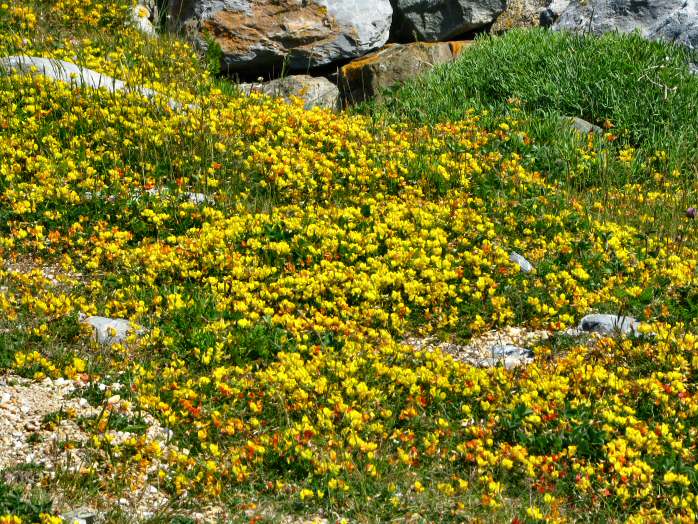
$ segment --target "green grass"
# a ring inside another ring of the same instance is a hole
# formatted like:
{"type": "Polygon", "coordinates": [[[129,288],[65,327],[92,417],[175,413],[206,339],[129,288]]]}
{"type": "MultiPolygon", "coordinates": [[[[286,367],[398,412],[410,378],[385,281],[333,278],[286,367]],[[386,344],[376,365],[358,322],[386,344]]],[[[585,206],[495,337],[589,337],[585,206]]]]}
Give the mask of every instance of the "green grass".
{"type": "MultiPolygon", "coordinates": [[[[556,170],[555,160],[569,158],[570,148],[569,137],[559,122],[560,116],[577,116],[600,126],[610,121],[618,138],[616,147],[636,147],[641,157],[648,157],[656,151],[665,150],[668,155],[666,170],[684,170],[695,177],[698,155],[698,77],[690,73],[687,63],[698,58],[685,48],[664,43],[648,41],[637,35],[609,34],[599,38],[537,29],[511,31],[500,37],[483,36],[455,62],[435,68],[432,72],[393,90],[380,105],[366,104],[357,109],[362,112],[369,112],[381,118],[400,119],[429,124],[461,119],[470,108],[490,110],[493,118],[510,112],[511,102],[515,102],[529,119],[529,132],[539,147],[538,167],[546,171],[556,170]]],[[[617,181],[627,182],[626,176],[617,181]]]]}

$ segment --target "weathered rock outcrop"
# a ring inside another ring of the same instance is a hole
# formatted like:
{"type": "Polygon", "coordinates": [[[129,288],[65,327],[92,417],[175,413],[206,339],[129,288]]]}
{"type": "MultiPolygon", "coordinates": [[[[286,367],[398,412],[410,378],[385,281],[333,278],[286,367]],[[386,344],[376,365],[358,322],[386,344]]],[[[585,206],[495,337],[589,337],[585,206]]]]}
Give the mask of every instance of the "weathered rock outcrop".
{"type": "Polygon", "coordinates": [[[434,41],[443,40],[475,30],[491,24],[506,7],[506,0],[392,0],[395,16],[392,31],[397,38],[407,41],[434,41]]]}
{"type": "Polygon", "coordinates": [[[335,110],[339,108],[339,90],[336,85],[323,77],[314,77],[307,75],[293,75],[262,83],[245,83],[238,86],[242,92],[248,95],[253,92],[260,92],[270,96],[282,98],[289,102],[293,96],[304,100],[304,109],[310,109],[314,107],[320,107],[335,110]]]}
{"type": "Polygon", "coordinates": [[[302,71],[341,60],[357,57],[380,47],[388,40],[392,15],[392,10],[389,0],[172,0],[170,7],[170,18],[179,23],[202,47],[206,47],[211,39],[219,45],[223,54],[223,70],[230,72],[285,66],[289,71],[302,71]]]}
{"type": "Polygon", "coordinates": [[[406,44],[389,44],[381,50],[351,62],[340,69],[339,80],[344,100],[350,103],[373,97],[380,97],[381,90],[415,77],[436,65],[449,62],[459,55],[469,42],[447,42],[421,43],[406,44]]]}
{"type": "Polygon", "coordinates": [[[590,32],[594,34],[600,34],[613,31],[628,32],[638,31],[647,38],[676,42],[692,48],[698,48],[698,0],[586,0],[582,2],[578,0],[566,1],[556,0],[549,8],[548,16],[554,29],[590,32]]]}

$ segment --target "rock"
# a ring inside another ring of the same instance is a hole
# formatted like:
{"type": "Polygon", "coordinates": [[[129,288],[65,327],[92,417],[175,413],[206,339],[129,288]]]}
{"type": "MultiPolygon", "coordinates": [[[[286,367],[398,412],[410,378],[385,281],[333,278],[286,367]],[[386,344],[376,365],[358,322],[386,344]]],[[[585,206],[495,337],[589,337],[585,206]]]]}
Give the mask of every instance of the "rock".
{"type": "Polygon", "coordinates": [[[131,24],[142,33],[148,36],[153,36],[157,34],[151,20],[151,13],[149,9],[143,5],[137,5],[131,8],[131,24]]]}
{"type": "Polygon", "coordinates": [[[210,38],[221,47],[223,69],[230,72],[255,70],[266,67],[283,67],[290,71],[298,71],[360,56],[382,46],[388,40],[393,11],[388,0],[172,0],[169,9],[171,20],[184,28],[202,48],[207,48],[210,38]]]}
{"type": "Polygon", "coordinates": [[[531,272],[534,269],[531,263],[525,258],[521,255],[515,252],[511,252],[509,258],[510,262],[517,264],[520,268],[522,272],[527,273],[531,272]]]}
{"type": "Polygon", "coordinates": [[[97,316],[90,316],[80,321],[91,326],[94,330],[95,338],[99,344],[109,345],[123,343],[133,334],[139,335],[144,333],[144,331],[135,327],[131,322],[125,319],[114,319],[97,316]]]}
{"type": "Polygon", "coordinates": [[[524,358],[533,358],[534,355],[532,350],[511,344],[498,344],[491,347],[492,356],[496,358],[512,357],[512,356],[524,358]]]}
{"type": "Polygon", "coordinates": [[[434,41],[443,40],[467,33],[491,24],[506,7],[506,0],[392,0],[395,14],[392,31],[396,38],[406,41],[434,41]]]}
{"type": "Polygon", "coordinates": [[[260,92],[269,96],[282,98],[289,103],[294,96],[303,100],[305,109],[310,109],[314,107],[319,107],[334,110],[339,109],[339,90],[336,85],[323,77],[314,77],[307,75],[292,75],[267,82],[239,84],[240,91],[248,95],[252,92],[260,92]]]}
{"type": "Polygon", "coordinates": [[[519,366],[528,364],[532,362],[534,357],[533,351],[529,349],[510,344],[498,344],[491,347],[491,356],[481,359],[473,359],[471,363],[479,367],[493,367],[501,364],[507,369],[512,369],[519,366]]]}
{"type": "Polygon", "coordinates": [[[542,27],[551,27],[560,16],[570,5],[570,0],[554,0],[551,2],[547,2],[548,5],[540,14],[539,22],[542,27]]]}
{"type": "Polygon", "coordinates": [[[214,199],[202,193],[194,192],[185,192],[184,194],[187,200],[191,203],[196,205],[207,204],[211,204],[216,203],[214,199]]]}
{"type": "MultiPolygon", "coordinates": [[[[215,199],[203,193],[185,191],[180,193],[174,193],[173,196],[177,196],[180,195],[189,202],[196,205],[207,204],[215,204],[215,199]]],[[[167,188],[160,189],[156,188],[152,188],[145,191],[145,193],[153,197],[161,196],[166,197],[171,194],[167,188]]],[[[137,201],[140,198],[136,195],[133,199],[137,201]]]]}
{"type": "Polygon", "coordinates": [[[347,102],[356,102],[373,97],[380,98],[380,92],[387,88],[415,77],[437,65],[451,61],[460,54],[470,42],[447,42],[425,43],[420,42],[408,44],[390,44],[378,51],[344,65],[339,71],[339,82],[343,99],[347,102]]]}
{"type": "Polygon", "coordinates": [[[505,10],[496,20],[491,29],[491,33],[499,33],[517,27],[534,27],[540,25],[541,19],[541,10],[547,7],[549,0],[509,0],[505,10]]]}
{"type": "Polygon", "coordinates": [[[121,398],[120,395],[116,394],[117,395],[113,395],[107,399],[107,404],[110,405],[115,405],[120,402],[121,398]]]}
{"type": "Polygon", "coordinates": [[[614,315],[612,314],[591,314],[583,317],[580,323],[579,328],[582,332],[604,334],[603,335],[620,333],[623,334],[639,334],[639,322],[632,317],[614,315]]]}
{"type": "MultiPolygon", "coordinates": [[[[72,63],[55,59],[22,55],[0,58],[0,72],[18,72],[28,74],[40,74],[57,81],[61,81],[79,88],[91,88],[95,89],[104,88],[111,92],[122,91],[131,91],[140,93],[147,98],[152,99],[159,94],[155,91],[141,86],[130,86],[122,81],[72,63]]],[[[171,99],[168,104],[174,109],[178,109],[182,106],[171,99]]]]}
{"type": "Polygon", "coordinates": [[[61,517],[66,524],[95,524],[97,517],[97,512],[89,508],[84,507],[74,510],[70,511],[61,515],[61,517]]]}
{"type": "Polygon", "coordinates": [[[616,31],[624,33],[638,31],[647,38],[679,43],[691,48],[698,48],[698,6],[695,0],[571,0],[566,8],[562,3],[559,16],[552,25],[553,29],[558,29],[599,34],[616,31]]]}
{"type": "Polygon", "coordinates": [[[602,128],[591,123],[583,119],[576,117],[564,117],[562,121],[569,123],[570,127],[575,130],[582,134],[586,134],[593,133],[601,134],[604,130],[602,128]]]}

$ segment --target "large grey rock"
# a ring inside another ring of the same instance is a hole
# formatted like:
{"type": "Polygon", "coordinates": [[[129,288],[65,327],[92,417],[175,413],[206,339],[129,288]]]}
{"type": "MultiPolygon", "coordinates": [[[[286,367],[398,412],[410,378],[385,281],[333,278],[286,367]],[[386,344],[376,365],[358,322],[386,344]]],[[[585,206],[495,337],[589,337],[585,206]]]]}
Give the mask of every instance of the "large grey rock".
{"type": "Polygon", "coordinates": [[[467,46],[468,42],[420,42],[405,44],[389,44],[380,50],[355,60],[343,66],[339,73],[339,82],[344,100],[348,103],[356,102],[373,97],[380,98],[381,91],[396,84],[404,82],[417,76],[427,71],[436,65],[448,62],[457,57],[467,46]]]}
{"type": "Polygon", "coordinates": [[[304,71],[310,68],[360,56],[382,46],[389,38],[392,10],[389,0],[173,0],[170,4],[170,16],[175,23],[182,26],[203,48],[207,47],[209,39],[213,39],[221,48],[224,71],[247,71],[265,67],[283,66],[289,71],[304,71]]]}
{"type": "Polygon", "coordinates": [[[409,41],[436,41],[451,38],[483,27],[494,22],[498,15],[506,8],[506,0],[392,0],[395,13],[393,32],[398,38],[409,41]]]}
{"type": "Polygon", "coordinates": [[[615,31],[626,33],[638,31],[647,38],[675,42],[693,48],[698,48],[698,0],[571,0],[567,6],[559,0],[548,9],[560,12],[552,14],[555,20],[551,27],[560,29],[599,34],[615,31]]]}
{"type": "Polygon", "coordinates": [[[237,85],[241,91],[248,95],[253,92],[260,92],[269,96],[282,98],[287,101],[291,101],[291,97],[296,97],[303,100],[305,109],[310,109],[314,107],[319,107],[334,110],[339,109],[339,90],[336,85],[323,77],[314,77],[307,75],[293,75],[261,83],[246,83],[237,85]]]}
{"type": "MultiPolygon", "coordinates": [[[[151,100],[159,94],[151,89],[139,86],[131,86],[122,81],[72,63],[56,59],[21,55],[17,55],[0,58],[0,72],[10,73],[15,72],[27,74],[39,74],[55,80],[64,82],[79,88],[91,88],[95,89],[104,88],[111,92],[121,91],[136,92],[151,100]]],[[[171,100],[167,103],[174,109],[180,109],[180,104],[171,100]]]]}
{"type": "Polygon", "coordinates": [[[639,322],[632,317],[609,314],[590,314],[582,318],[578,329],[582,332],[604,334],[604,335],[617,333],[626,334],[638,334],[639,322]]]}

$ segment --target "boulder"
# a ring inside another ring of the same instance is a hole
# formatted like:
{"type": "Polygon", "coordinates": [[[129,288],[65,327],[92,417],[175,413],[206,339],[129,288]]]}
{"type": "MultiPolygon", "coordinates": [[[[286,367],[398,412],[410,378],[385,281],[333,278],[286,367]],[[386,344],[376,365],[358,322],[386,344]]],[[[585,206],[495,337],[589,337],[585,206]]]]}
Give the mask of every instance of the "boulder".
{"type": "Polygon", "coordinates": [[[204,49],[213,41],[221,48],[223,69],[228,72],[249,71],[261,68],[282,67],[289,71],[305,71],[310,68],[357,57],[380,47],[388,40],[393,11],[388,0],[173,0],[169,6],[170,18],[187,32],[204,49]]]}
{"type": "Polygon", "coordinates": [[[590,314],[582,318],[579,327],[579,331],[590,333],[596,333],[605,335],[609,335],[618,333],[625,334],[639,334],[639,322],[632,317],[609,314],[590,314]]]}
{"type": "Polygon", "coordinates": [[[540,25],[541,15],[541,11],[547,7],[550,2],[549,0],[508,0],[505,11],[498,17],[492,26],[491,33],[500,33],[507,30],[518,27],[534,27],[540,25]]]}
{"type": "Polygon", "coordinates": [[[395,37],[403,41],[437,41],[455,37],[484,27],[494,22],[499,14],[503,12],[506,6],[506,0],[392,0],[393,7],[395,14],[392,31],[395,37]]]}
{"type": "Polygon", "coordinates": [[[639,31],[644,37],[679,43],[691,48],[698,48],[698,0],[571,0],[566,7],[562,1],[548,9],[559,10],[559,17],[553,12],[554,22],[551,27],[560,30],[567,30],[600,34],[616,31],[624,33],[639,31]]]}
{"type": "Polygon", "coordinates": [[[293,75],[262,83],[251,83],[239,84],[238,86],[243,93],[248,95],[253,92],[259,92],[274,97],[282,98],[290,103],[292,97],[303,99],[305,109],[310,109],[314,107],[319,107],[334,110],[339,109],[339,90],[336,85],[323,77],[314,77],[307,75],[293,75]]]}
{"type": "Polygon", "coordinates": [[[459,55],[470,42],[447,42],[425,43],[420,42],[408,44],[390,44],[378,51],[344,65],[339,71],[339,82],[343,99],[347,102],[357,102],[368,98],[379,97],[382,90],[413,78],[439,64],[449,62],[459,55]]]}

